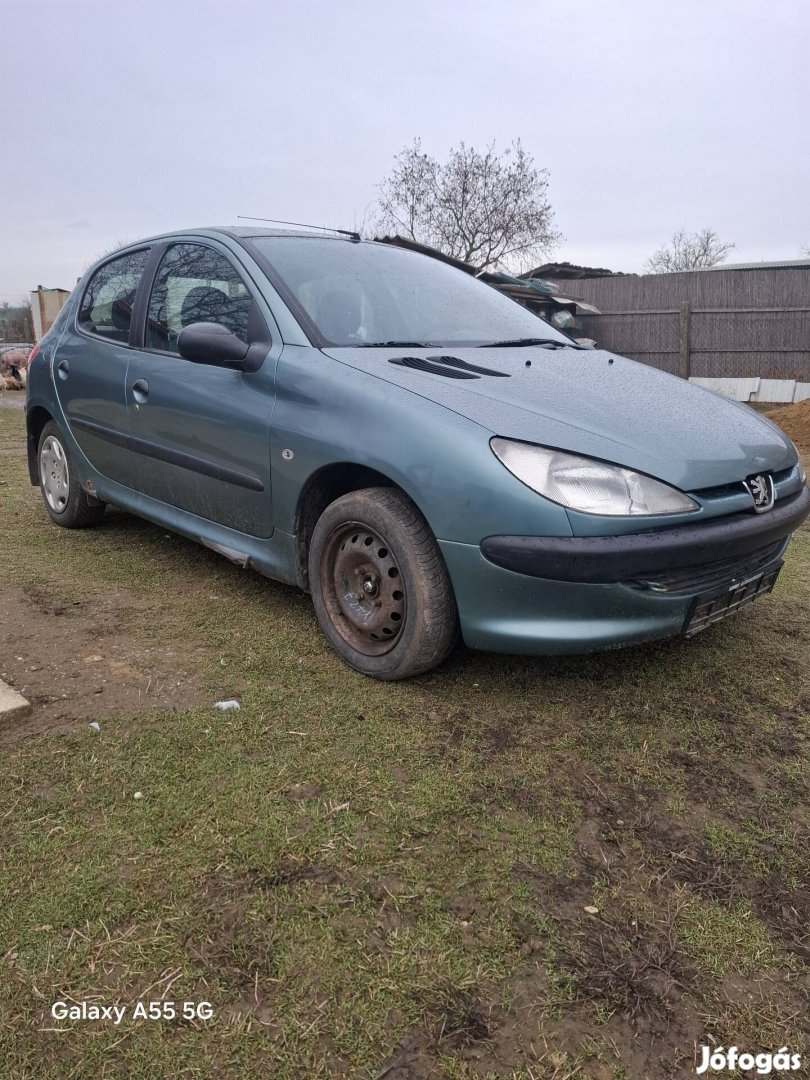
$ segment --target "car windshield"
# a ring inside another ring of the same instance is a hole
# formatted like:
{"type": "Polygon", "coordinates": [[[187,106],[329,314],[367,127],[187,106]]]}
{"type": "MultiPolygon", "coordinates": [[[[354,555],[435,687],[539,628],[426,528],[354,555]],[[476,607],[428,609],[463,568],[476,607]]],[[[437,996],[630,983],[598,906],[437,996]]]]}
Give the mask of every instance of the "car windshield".
{"type": "Polygon", "coordinates": [[[538,338],[570,346],[571,340],[525,308],[474,277],[437,259],[391,246],[318,237],[262,236],[252,239],[328,345],[353,347],[381,345],[428,346],[476,346],[538,338]]]}

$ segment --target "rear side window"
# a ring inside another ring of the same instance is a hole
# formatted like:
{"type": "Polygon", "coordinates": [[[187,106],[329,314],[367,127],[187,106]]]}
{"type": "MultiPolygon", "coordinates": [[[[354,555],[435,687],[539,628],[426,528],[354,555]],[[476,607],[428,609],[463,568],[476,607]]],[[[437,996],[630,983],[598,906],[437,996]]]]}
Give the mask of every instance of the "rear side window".
{"type": "Polygon", "coordinates": [[[205,322],[223,325],[243,341],[248,342],[248,325],[252,298],[240,276],[227,259],[217,251],[197,244],[176,244],[167,251],[160,265],[149,300],[145,344],[147,348],[178,354],[177,338],[183,328],[194,323],[205,322]]]}
{"type": "Polygon", "coordinates": [[[138,286],[147,261],[148,249],[124,255],[105,264],[93,275],[85,291],[77,320],[81,329],[119,343],[128,343],[132,316],[132,310],[138,286]]]}

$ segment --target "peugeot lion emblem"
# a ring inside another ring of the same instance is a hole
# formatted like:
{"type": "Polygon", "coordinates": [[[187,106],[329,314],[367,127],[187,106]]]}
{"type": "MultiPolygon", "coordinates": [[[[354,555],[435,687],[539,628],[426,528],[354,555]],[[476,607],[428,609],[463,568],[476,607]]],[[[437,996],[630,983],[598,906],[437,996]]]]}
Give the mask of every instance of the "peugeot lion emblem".
{"type": "Polygon", "coordinates": [[[759,513],[766,512],[772,508],[774,501],[774,484],[772,475],[768,473],[762,473],[750,477],[745,480],[744,485],[753,499],[755,512],[759,513]]]}

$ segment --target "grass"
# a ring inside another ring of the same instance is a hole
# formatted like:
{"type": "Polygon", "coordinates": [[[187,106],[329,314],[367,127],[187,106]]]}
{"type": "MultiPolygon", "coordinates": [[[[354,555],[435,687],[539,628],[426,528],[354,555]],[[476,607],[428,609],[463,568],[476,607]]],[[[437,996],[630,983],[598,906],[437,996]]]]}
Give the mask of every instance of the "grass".
{"type": "MultiPolygon", "coordinates": [[[[810,860],[807,788],[810,760],[810,529],[798,534],[774,596],[694,640],[583,658],[525,659],[458,652],[442,670],[406,684],[385,685],[362,679],[340,664],[320,636],[306,596],[239,571],[203,549],[117,512],[98,530],[74,534],[49,525],[25,476],[21,414],[0,411],[0,599],[27,584],[88,604],[139,597],[131,634],[159,649],[181,646],[196,666],[201,688],[199,708],[104,719],[98,734],[82,723],[10,744],[0,763],[0,1011],[0,1075],[19,1077],[526,1077],[680,1076],[706,1037],[759,1050],[803,1049],[800,986],[807,979],[810,860]],[[212,1003],[210,1021],[55,1022],[48,1011],[55,999],[127,1005],[159,998],[212,1003]],[[240,711],[219,713],[210,706],[220,696],[239,696],[240,711]]],[[[18,643],[25,660],[37,656],[36,639],[18,643]]]]}

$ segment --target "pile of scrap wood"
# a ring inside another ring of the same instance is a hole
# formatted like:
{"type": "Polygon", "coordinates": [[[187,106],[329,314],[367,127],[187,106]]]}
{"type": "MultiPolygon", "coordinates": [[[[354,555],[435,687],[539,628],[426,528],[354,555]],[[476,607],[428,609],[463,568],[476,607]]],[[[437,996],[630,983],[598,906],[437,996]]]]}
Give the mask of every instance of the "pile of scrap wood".
{"type": "Polygon", "coordinates": [[[0,374],[0,390],[21,390],[25,389],[26,381],[26,374],[24,369],[13,369],[8,373],[0,374]]]}
{"type": "Polygon", "coordinates": [[[0,345],[0,391],[7,390],[24,390],[26,383],[26,375],[29,356],[33,346],[25,344],[13,345],[0,345]]]}

